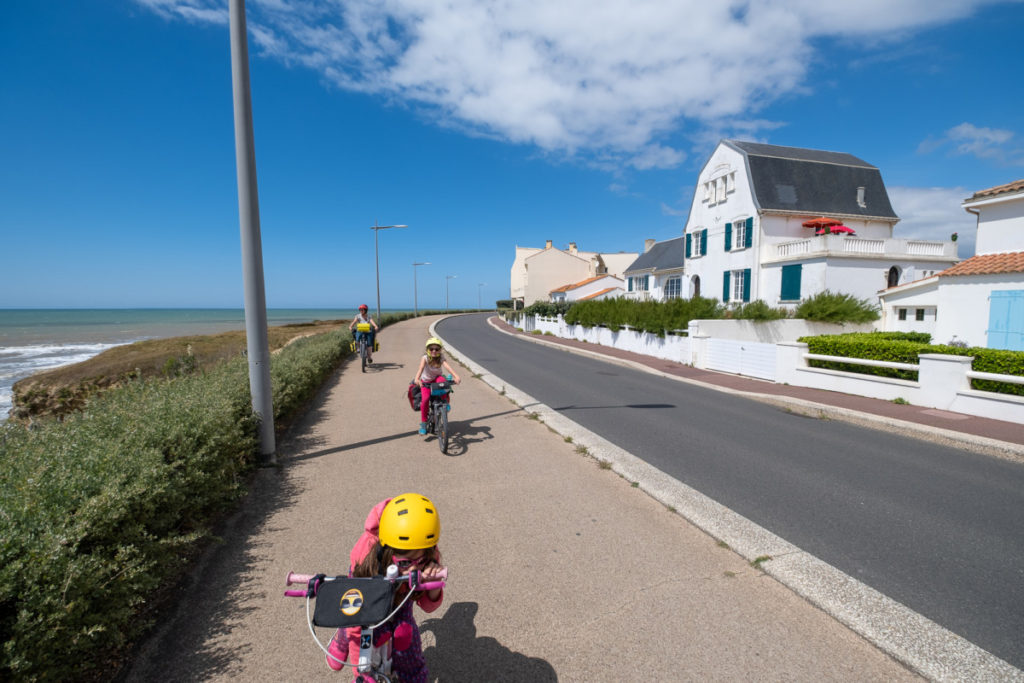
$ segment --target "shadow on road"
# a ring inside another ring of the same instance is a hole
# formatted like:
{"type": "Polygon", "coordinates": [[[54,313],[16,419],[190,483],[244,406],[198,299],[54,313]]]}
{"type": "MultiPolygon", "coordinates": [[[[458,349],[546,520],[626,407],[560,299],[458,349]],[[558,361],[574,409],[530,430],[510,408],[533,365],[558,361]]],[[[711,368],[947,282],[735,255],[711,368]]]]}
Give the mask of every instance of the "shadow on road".
{"type": "Polygon", "coordinates": [[[479,608],[476,602],[459,602],[451,605],[442,618],[425,619],[420,625],[421,632],[432,632],[437,644],[424,649],[424,654],[432,677],[442,680],[467,681],[500,681],[540,683],[553,682],[558,680],[555,670],[547,661],[510,650],[492,637],[478,637],[474,620],[479,608]]]}

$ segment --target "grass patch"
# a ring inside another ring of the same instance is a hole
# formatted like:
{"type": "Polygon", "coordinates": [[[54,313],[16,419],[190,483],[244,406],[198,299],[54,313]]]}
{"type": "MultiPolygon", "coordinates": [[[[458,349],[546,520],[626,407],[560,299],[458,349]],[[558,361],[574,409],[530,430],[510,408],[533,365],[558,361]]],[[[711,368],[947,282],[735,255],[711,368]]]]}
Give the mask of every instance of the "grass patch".
{"type": "Polygon", "coordinates": [[[607,460],[598,460],[598,467],[603,470],[612,470],[612,463],[607,460]]]}
{"type": "Polygon", "coordinates": [[[572,443],[573,441],[573,437],[569,436],[564,436],[563,438],[566,443],[572,443]]]}
{"type": "Polygon", "coordinates": [[[632,482],[630,487],[637,488],[639,487],[639,482],[632,482]]]}
{"type": "Polygon", "coordinates": [[[720,540],[717,542],[717,546],[724,549],[731,550],[731,548],[727,542],[720,540]]]}
{"type": "Polygon", "coordinates": [[[756,569],[764,571],[762,567],[763,563],[769,561],[773,559],[770,555],[763,555],[756,558],[750,562],[750,566],[756,569]]]}
{"type": "Polygon", "coordinates": [[[898,397],[894,399],[893,398],[892,403],[899,405],[910,405],[909,401],[901,397],[898,397]]]}

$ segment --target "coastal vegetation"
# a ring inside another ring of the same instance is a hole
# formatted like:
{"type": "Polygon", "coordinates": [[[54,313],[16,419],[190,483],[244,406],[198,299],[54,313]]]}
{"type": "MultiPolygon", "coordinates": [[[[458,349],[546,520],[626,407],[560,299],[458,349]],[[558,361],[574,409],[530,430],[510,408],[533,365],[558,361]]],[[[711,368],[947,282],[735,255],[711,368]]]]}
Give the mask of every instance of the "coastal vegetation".
{"type": "MultiPolygon", "coordinates": [[[[63,416],[80,410],[88,399],[95,394],[134,380],[174,377],[208,369],[244,353],[246,346],[246,333],[241,330],[212,335],[188,336],[148,340],[111,348],[85,361],[35,374],[16,383],[13,388],[13,404],[10,419],[23,420],[43,416],[63,416]]],[[[298,338],[346,328],[349,321],[336,320],[268,327],[268,345],[273,353],[298,338]]]]}
{"type": "MultiPolygon", "coordinates": [[[[124,369],[140,367],[138,350],[126,347],[104,360],[106,371],[118,381],[83,398],[75,410],[60,412],[60,419],[41,412],[31,421],[8,420],[0,429],[0,680],[106,680],[153,621],[155,610],[192,561],[220,517],[238,503],[258,456],[258,423],[252,414],[247,363],[238,346],[230,354],[228,341],[195,339],[191,342],[168,340],[162,347],[167,355],[153,354],[147,364],[148,372],[127,376],[124,369]],[[190,343],[195,361],[170,370],[167,359],[179,358],[190,343]]],[[[307,327],[308,335],[287,333],[292,343],[278,343],[270,364],[276,427],[282,428],[304,412],[319,389],[350,352],[348,327],[335,323],[333,331],[307,327]]],[[[384,316],[383,326],[413,316],[384,316]]],[[[63,380],[70,386],[77,373],[68,371],[63,380]]]]}

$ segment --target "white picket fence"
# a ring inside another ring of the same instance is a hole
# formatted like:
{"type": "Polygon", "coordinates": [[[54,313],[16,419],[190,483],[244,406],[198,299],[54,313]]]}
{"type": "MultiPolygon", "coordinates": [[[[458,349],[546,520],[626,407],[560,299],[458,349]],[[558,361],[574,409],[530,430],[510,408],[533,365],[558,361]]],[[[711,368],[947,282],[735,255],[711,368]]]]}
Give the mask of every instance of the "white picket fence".
{"type": "MultiPolygon", "coordinates": [[[[691,327],[698,333],[689,337],[689,331],[678,331],[663,337],[625,327],[615,332],[607,328],[566,324],[561,316],[554,318],[527,316],[508,321],[524,331],[573,339],[634,352],[709,370],[741,375],[797,386],[815,388],[888,400],[902,400],[911,404],[1024,424],[1024,397],[971,389],[971,378],[1024,384],[1024,377],[975,372],[971,370],[971,358],[938,354],[921,354],[918,364],[896,364],[858,359],[810,355],[806,344],[793,341],[762,342],[750,338],[775,338],[788,334],[769,323],[752,324],[748,321],[691,321],[691,327]],[[818,359],[866,365],[896,366],[918,372],[917,382],[810,367],[807,361],[818,359]],[[700,334],[704,330],[727,334],[731,328],[740,339],[700,334]]],[[[818,329],[814,333],[826,333],[830,330],[818,329]]],[[[804,334],[789,330],[790,335],[804,334]]],[[[782,321],[790,325],[797,321],[782,321]]],[[[848,328],[833,331],[852,331],[848,328]]]]}

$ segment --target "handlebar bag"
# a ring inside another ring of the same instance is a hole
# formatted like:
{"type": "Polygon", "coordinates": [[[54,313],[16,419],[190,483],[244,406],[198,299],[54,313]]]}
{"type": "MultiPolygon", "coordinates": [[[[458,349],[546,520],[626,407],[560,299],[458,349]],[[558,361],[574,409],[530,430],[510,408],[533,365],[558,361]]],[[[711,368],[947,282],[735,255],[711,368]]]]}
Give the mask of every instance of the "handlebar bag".
{"type": "Polygon", "coordinates": [[[430,391],[432,396],[442,396],[448,394],[450,390],[450,385],[446,382],[435,382],[430,385],[430,391]]]}
{"type": "Polygon", "coordinates": [[[314,626],[336,628],[357,626],[362,627],[374,625],[384,620],[392,610],[395,584],[383,578],[361,578],[339,577],[332,581],[323,582],[317,592],[313,620],[314,626]]]}

